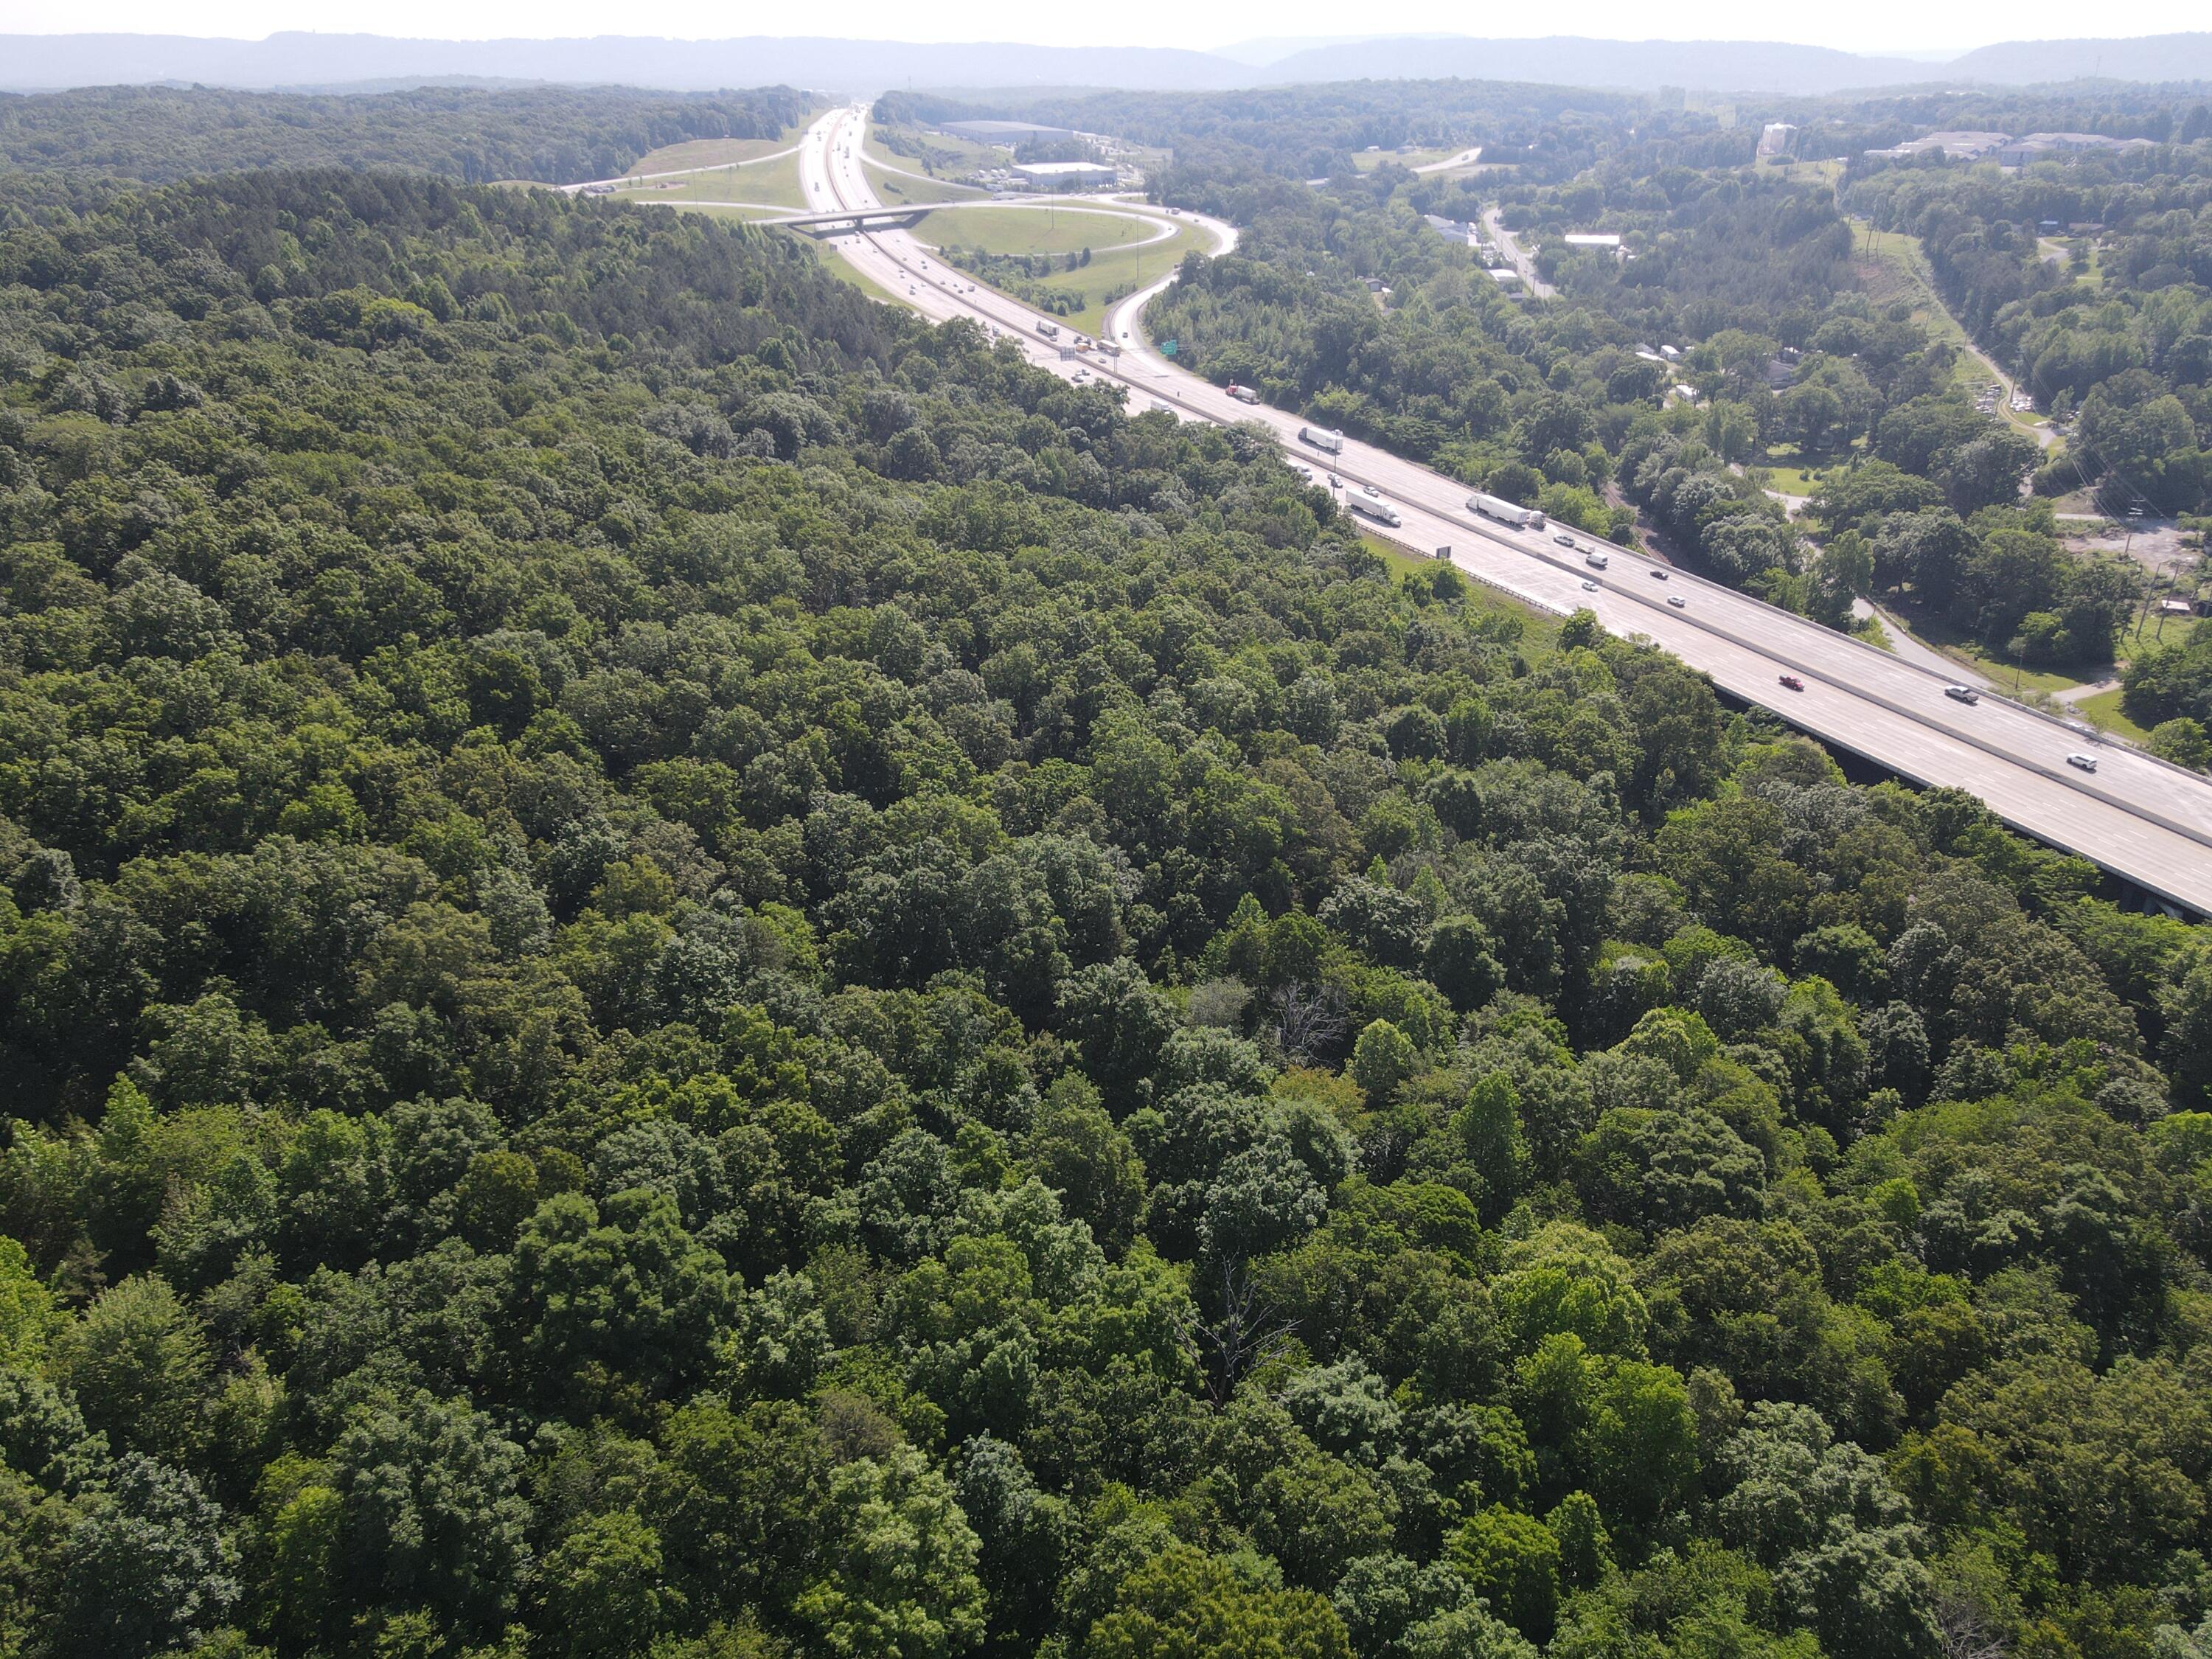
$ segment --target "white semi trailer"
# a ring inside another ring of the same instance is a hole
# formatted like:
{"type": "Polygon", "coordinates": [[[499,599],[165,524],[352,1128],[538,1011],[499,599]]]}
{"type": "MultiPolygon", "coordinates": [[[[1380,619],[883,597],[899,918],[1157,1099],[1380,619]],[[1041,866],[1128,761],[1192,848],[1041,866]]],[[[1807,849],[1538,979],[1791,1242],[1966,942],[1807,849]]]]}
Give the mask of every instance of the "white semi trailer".
{"type": "Polygon", "coordinates": [[[1399,527],[1402,522],[1401,515],[1388,501],[1350,491],[1344,498],[1344,505],[1350,511],[1392,527],[1399,527]]]}
{"type": "Polygon", "coordinates": [[[1515,528],[1544,528],[1547,523],[1546,515],[1539,510],[1525,507],[1500,497],[1478,492],[1468,498],[1468,506],[1476,515],[1490,518],[1515,528]]]}
{"type": "Polygon", "coordinates": [[[1298,434],[1300,441],[1333,455],[1341,455],[1345,441],[1343,432],[1339,430],[1319,428],[1312,425],[1301,425],[1298,434]]]}

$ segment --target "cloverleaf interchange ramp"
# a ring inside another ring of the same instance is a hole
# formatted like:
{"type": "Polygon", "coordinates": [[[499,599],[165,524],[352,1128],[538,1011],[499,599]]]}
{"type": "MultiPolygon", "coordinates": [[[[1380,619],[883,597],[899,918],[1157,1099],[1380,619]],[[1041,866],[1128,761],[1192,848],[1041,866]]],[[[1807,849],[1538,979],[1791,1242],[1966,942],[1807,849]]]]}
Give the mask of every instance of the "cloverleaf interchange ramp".
{"type": "MultiPolygon", "coordinates": [[[[1401,518],[1390,538],[1424,555],[1448,546],[1451,562],[1474,579],[1555,614],[1587,607],[1610,633],[1647,637],[1743,701],[1771,710],[1800,730],[1919,784],[1955,786],[1974,793],[2012,828],[2084,857],[2170,906],[2212,916],[2212,781],[1991,693],[1971,707],[1947,698],[1943,676],[1760,600],[1577,534],[1571,549],[1554,544],[1552,532],[1506,531],[1472,515],[1466,485],[1353,439],[1334,457],[1302,447],[1297,416],[1241,402],[1152,350],[1140,325],[1144,305],[1176,279],[1172,271],[1109,307],[1100,338],[1122,347],[1121,356],[1067,359],[1035,331],[1044,316],[943,265],[907,228],[864,229],[832,236],[831,246],[869,278],[936,321],[963,317],[1012,337],[1037,365],[1070,378],[1080,371],[1128,387],[1133,413],[1156,405],[1181,418],[1267,427],[1288,453],[1354,485],[1373,485],[1401,518]],[[2069,754],[2094,755],[2094,773],[2070,765],[2069,754]],[[1602,572],[1584,562],[1591,548],[1609,556],[1602,572]],[[1802,691],[1784,689],[1782,675],[1801,678],[1802,691]]],[[[805,135],[801,183],[812,214],[882,211],[857,159],[865,111],[849,106],[823,116],[805,135]]],[[[1178,217],[1210,233],[1218,252],[1234,245],[1233,228],[1186,213],[1178,217]]],[[[1158,219],[1161,210],[1127,203],[1130,214],[1158,219]]]]}

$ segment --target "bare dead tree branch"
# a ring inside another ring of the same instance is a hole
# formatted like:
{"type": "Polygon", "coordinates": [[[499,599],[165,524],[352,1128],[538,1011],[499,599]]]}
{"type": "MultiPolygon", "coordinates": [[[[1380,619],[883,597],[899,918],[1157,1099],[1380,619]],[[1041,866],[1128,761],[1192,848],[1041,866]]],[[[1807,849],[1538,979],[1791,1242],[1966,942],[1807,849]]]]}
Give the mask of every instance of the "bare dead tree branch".
{"type": "Polygon", "coordinates": [[[1261,1297],[1241,1262],[1224,1261],[1219,1265],[1221,1314],[1212,1321],[1200,1321],[1191,1334],[1192,1346],[1207,1370],[1209,1396],[1217,1407],[1226,1403],[1243,1378],[1285,1349],[1294,1337],[1298,1322],[1283,1318],[1261,1297]]]}
{"type": "Polygon", "coordinates": [[[1340,1041],[1347,1026],[1344,996],[1334,988],[1292,982],[1276,990],[1268,1000],[1274,1017],[1273,1034],[1277,1047],[1287,1060],[1303,1063],[1340,1041]]]}

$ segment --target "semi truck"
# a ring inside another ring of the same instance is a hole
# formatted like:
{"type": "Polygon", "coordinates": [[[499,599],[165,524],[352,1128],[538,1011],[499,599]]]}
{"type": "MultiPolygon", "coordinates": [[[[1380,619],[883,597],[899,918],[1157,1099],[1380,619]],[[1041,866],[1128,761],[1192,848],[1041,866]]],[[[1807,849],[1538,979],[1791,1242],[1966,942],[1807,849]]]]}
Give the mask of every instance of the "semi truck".
{"type": "Polygon", "coordinates": [[[1301,441],[1330,454],[1341,454],[1344,447],[1344,434],[1339,430],[1319,428],[1312,425],[1302,425],[1297,436],[1301,441]]]}
{"type": "Polygon", "coordinates": [[[1261,400],[1258,392],[1253,388],[1237,384],[1232,381],[1225,388],[1229,396],[1241,402],[1249,404],[1257,404],[1261,400]]]}
{"type": "Polygon", "coordinates": [[[1040,319],[1036,325],[1036,331],[1041,336],[1048,339],[1057,339],[1060,334],[1058,325],[1040,319]]]}
{"type": "Polygon", "coordinates": [[[1402,520],[1397,511],[1388,501],[1354,492],[1348,492],[1344,498],[1344,506],[1352,512],[1392,527],[1401,526],[1402,520]]]}
{"type": "Polygon", "coordinates": [[[1478,492],[1468,498],[1468,507],[1478,515],[1490,518],[1514,528],[1544,528],[1547,522],[1545,514],[1539,510],[1525,507],[1500,497],[1478,492]]]}

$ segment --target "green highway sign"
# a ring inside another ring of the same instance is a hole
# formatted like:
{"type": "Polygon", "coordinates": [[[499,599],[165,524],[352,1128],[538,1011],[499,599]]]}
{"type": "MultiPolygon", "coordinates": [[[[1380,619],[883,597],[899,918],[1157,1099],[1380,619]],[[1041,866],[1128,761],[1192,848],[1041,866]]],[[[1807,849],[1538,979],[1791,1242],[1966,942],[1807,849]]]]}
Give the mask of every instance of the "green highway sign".
{"type": "Polygon", "coordinates": [[[1177,354],[1178,342],[1173,338],[1162,343],[1160,349],[1163,356],[1172,357],[1177,354]]]}

